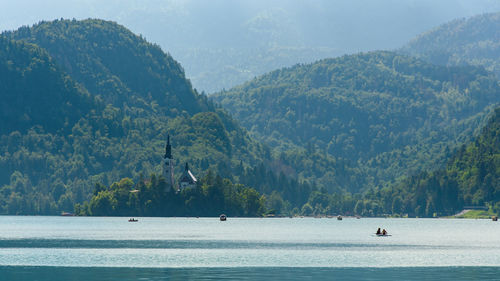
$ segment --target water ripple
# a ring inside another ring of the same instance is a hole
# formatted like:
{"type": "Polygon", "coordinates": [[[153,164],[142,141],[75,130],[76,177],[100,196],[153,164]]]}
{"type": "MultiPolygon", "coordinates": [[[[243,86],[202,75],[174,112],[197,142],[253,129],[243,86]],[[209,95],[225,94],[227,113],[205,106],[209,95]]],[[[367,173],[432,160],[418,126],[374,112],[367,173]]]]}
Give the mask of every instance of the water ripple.
{"type": "Polygon", "coordinates": [[[452,249],[478,249],[477,245],[473,246],[459,245],[461,246],[449,245],[422,245],[400,244],[368,243],[330,243],[278,242],[256,241],[237,241],[215,240],[96,240],[74,239],[0,239],[0,248],[91,248],[114,249],[130,248],[137,249],[345,249],[354,250],[358,249],[399,250],[452,249]]]}

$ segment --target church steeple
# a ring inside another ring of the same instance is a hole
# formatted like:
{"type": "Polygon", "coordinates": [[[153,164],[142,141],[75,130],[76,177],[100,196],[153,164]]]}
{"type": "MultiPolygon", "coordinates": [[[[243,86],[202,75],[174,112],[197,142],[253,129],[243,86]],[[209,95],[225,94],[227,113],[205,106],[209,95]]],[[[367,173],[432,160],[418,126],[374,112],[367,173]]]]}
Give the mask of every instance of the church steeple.
{"type": "Polygon", "coordinates": [[[170,137],[168,134],[167,139],[166,152],[164,156],[164,158],[168,159],[172,159],[171,148],[170,141],[170,137]]]}
{"type": "Polygon", "coordinates": [[[164,158],[162,162],[163,168],[163,172],[162,174],[167,184],[166,191],[170,191],[171,188],[177,190],[177,189],[174,182],[174,160],[172,157],[172,150],[170,142],[170,137],[168,134],[167,139],[167,145],[166,145],[164,158]]]}

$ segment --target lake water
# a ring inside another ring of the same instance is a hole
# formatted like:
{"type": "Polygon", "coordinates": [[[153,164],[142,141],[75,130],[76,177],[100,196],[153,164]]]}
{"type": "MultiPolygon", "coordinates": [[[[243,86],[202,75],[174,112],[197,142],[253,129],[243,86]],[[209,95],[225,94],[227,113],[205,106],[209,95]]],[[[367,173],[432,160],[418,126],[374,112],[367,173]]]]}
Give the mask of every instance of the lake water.
{"type": "Polygon", "coordinates": [[[292,218],[229,218],[224,223],[215,218],[139,218],[139,222],[129,223],[127,218],[0,216],[0,280],[185,280],[189,279],[206,280],[269,280],[273,279],[306,280],[500,280],[500,223],[489,220],[344,218],[341,222],[335,219],[292,218]],[[387,229],[392,237],[378,237],[373,234],[378,227],[387,229]]]}

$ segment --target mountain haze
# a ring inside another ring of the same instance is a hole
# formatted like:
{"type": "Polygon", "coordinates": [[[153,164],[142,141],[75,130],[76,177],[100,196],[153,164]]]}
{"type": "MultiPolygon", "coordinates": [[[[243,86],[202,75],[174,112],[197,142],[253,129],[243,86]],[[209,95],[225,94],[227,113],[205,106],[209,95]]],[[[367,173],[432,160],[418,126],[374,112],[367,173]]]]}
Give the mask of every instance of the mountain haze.
{"type": "Polygon", "coordinates": [[[41,2],[34,0],[3,1],[0,13],[0,30],[15,30],[23,25],[63,18],[74,18],[80,20],[88,18],[101,18],[121,23],[137,34],[141,34],[150,41],[158,43],[164,50],[168,50],[185,69],[195,88],[210,93],[233,87],[264,73],[298,63],[309,63],[320,59],[365,51],[398,48],[415,36],[433,27],[456,18],[466,17],[487,12],[500,11],[500,2],[489,0],[439,0],[400,1],[390,0],[353,0],[347,1],[317,0],[313,2],[280,0],[226,0],[210,1],[188,0],[105,0],[54,0],[41,2]]]}
{"type": "MultiPolygon", "coordinates": [[[[254,135],[281,151],[291,148],[312,146],[325,154],[348,160],[368,181],[365,186],[372,186],[396,179],[400,176],[413,173],[423,168],[435,167],[444,163],[447,149],[468,140],[482,123],[486,115],[500,99],[498,82],[493,75],[479,67],[450,67],[436,66],[420,60],[390,52],[379,51],[323,60],[311,64],[299,65],[274,71],[227,91],[216,94],[213,98],[224,106],[254,135]]],[[[362,186],[355,186],[351,183],[347,190],[359,191],[362,186]]]]}
{"type": "Polygon", "coordinates": [[[469,18],[458,19],[448,22],[420,35],[411,41],[399,51],[404,53],[422,58],[432,63],[444,65],[470,65],[483,66],[488,70],[493,72],[500,78],[500,37],[500,13],[491,13],[474,16],[469,18]]]}

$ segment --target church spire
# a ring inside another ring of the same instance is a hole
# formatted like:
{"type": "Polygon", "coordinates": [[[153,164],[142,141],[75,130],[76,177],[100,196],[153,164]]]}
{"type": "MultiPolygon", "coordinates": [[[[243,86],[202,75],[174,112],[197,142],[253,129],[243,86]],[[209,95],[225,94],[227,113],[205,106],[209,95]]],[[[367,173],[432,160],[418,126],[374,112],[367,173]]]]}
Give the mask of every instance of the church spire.
{"type": "Polygon", "coordinates": [[[174,160],[172,157],[171,146],[170,141],[170,137],[168,134],[167,139],[167,143],[166,145],[164,158],[162,162],[163,168],[163,172],[162,174],[167,183],[166,188],[166,192],[168,192],[172,189],[177,190],[179,189],[175,186],[174,177],[174,160]]]}
{"type": "Polygon", "coordinates": [[[164,158],[172,159],[171,148],[170,141],[170,137],[168,134],[167,139],[166,152],[164,158]]]}

